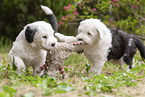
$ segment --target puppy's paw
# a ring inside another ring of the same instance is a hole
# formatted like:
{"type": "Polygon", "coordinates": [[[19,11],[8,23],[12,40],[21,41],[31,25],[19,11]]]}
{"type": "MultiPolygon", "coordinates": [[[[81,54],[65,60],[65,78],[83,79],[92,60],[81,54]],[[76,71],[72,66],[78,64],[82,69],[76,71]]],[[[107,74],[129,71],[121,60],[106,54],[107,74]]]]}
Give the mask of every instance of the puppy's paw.
{"type": "Polygon", "coordinates": [[[55,37],[56,37],[58,41],[63,42],[69,43],[76,42],[77,42],[77,41],[76,37],[72,36],[67,36],[60,33],[55,33],[55,37]]]}
{"type": "Polygon", "coordinates": [[[90,74],[96,75],[100,75],[101,73],[102,72],[95,70],[97,69],[91,68],[89,71],[90,74]]]}
{"type": "Polygon", "coordinates": [[[55,33],[55,37],[56,37],[58,41],[62,42],[66,42],[65,41],[63,37],[65,36],[59,33],[55,33]]]}

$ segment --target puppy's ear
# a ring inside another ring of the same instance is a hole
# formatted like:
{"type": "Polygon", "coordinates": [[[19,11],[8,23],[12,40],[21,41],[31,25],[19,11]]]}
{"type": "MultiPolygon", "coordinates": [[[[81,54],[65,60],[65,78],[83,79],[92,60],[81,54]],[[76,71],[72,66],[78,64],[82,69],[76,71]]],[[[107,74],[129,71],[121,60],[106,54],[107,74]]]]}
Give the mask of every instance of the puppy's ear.
{"type": "Polygon", "coordinates": [[[26,40],[30,43],[34,42],[33,41],[34,36],[36,32],[36,28],[33,28],[33,29],[29,26],[28,25],[25,31],[25,34],[26,40]]]}
{"type": "Polygon", "coordinates": [[[100,39],[103,39],[106,34],[104,33],[106,32],[101,31],[103,30],[97,29],[97,31],[99,35],[100,39]]]}

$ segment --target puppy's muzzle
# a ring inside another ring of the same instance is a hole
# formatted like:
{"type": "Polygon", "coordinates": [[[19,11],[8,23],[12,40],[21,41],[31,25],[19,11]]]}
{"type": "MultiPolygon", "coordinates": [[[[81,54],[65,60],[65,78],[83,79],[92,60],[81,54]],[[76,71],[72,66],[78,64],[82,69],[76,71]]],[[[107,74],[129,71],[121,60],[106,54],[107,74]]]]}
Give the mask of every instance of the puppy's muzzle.
{"type": "Polygon", "coordinates": [[[51,46],[54,47],[55,45],[55,43],[52,43],[51,46]]]}

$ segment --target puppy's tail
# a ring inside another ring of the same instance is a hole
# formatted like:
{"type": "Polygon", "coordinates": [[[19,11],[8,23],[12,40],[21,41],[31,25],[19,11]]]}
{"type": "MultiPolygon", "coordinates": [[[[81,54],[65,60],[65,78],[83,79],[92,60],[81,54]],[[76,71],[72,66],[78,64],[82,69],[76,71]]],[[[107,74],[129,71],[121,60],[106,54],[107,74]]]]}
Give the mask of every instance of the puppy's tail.
{"type": "Polygon", "coordinates": [[[53,11],[49,8],[45,6],[41,5],[42,10],[44,11],[47,16],[48,14],[48,16],[50,23],[52,26],[55,32],[58,32],[58,25],[56,17],[53,13],[53,11]]]}
{"type": "Polygon", "coordinates": [[[133,36],[133,39],[136,46],[140,52],[142,59],[143,61],[145,58],[145,47],[143,43],[140,39],[135,36],[133,36]]]}

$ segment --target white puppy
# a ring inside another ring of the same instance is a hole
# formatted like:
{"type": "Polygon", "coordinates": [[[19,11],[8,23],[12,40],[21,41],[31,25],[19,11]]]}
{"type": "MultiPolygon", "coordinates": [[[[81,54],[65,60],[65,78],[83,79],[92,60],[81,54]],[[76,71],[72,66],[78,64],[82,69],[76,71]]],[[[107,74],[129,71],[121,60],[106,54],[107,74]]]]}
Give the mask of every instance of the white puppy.
{"type": "Polygon", "coordinates": [[[17,68],[17,72],[20,73],[26,69],[26,67],[31,66],[33,67],[33,76],[35,76],[37,74],[36,71],[39,67],[45,63],[47,51],[44,50],[47,50],[52,49],[55,45],[57,41],[53,34],[54,34],[54,30],[52,29],[51,25],[43,21],[39,21],[32,23],[25,26],[24,28],[17,37],[15,42],[13,44],[12,48],[9,53],[9,57],[10,57],[11,64],[14,64],[17,68]]]}
{"type": "Polygon", "coordinates": [[[76,37],[78,40],[86,42],[87,45],[82,49],[84,49],[84,53],[87,58],[92,62],[92,67],[90,68],[90,72],[97,72],[95,73],[100,74],[105,62],[107,61],[107,57],[109,50],[108,50],[111,46],[111,42],[112,40],[110,30],[101,22],[99,21],[101,20],[95,19],[87,19],[83,21],[82,21],[79,26],[78,31],[78,35],[76,37]]]}

